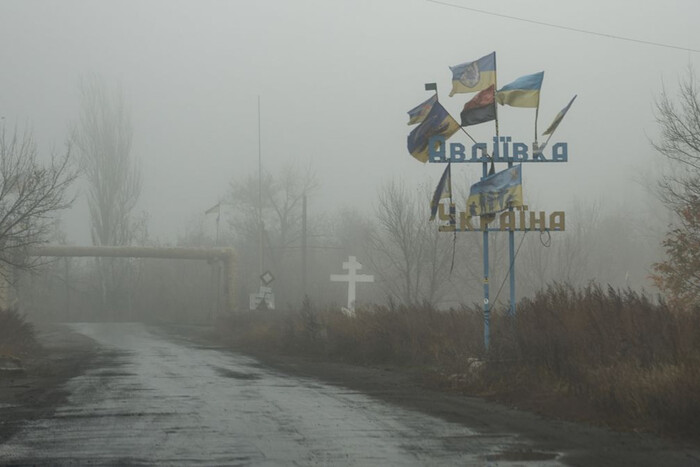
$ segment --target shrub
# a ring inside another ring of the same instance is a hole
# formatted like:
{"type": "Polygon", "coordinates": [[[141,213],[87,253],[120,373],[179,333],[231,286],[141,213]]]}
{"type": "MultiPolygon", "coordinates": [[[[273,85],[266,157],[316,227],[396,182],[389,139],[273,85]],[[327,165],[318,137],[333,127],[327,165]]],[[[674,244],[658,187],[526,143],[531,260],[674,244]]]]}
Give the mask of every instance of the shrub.
{"type": "Polygon", "coordinates": [[[25,316],[18,312],[16,309],[11,308],[9,309],[0,309],[0,355],[8,355],[18,357],[25,356],[38,348],[33,325],[26,320],[25,316]]]}

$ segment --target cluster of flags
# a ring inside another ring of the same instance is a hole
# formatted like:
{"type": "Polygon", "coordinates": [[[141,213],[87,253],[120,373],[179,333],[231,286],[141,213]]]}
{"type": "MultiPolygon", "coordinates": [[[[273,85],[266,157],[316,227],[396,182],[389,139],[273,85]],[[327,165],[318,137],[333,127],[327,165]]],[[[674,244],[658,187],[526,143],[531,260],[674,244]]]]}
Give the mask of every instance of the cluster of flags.
{"type": "MultiPolygon", "coordinates": [[[[460,114],[460,122],[456,121],[440,103],[438,99],[436,86],[430,87],[436,91],[433,96],[409,111],[409,125],[419,125],[410,132],[407,141],[407,147],[410,154],[421,162],[427,162],[430,151],[429,145],[432,137],[441,135],[445,141],[459,130],[465,131],[464,127],[497,120],[497,104],[518,107],[539,109],[540,93],[544,76],[544,71],[522,76],[497,90],[496,75],[496,54],[493,52],[476,60],[450,67],[452,74],[452,87],[449,97],[463,93],[477,93],[473,98],[466,102],[460,114]]],[[[522,179],[521,166],[512,167],[496,174],[492,163],[490,175],[471,187],[468,203],[468,210],[471,215],[492,215],[497,212],[512,207],[522,205],[522,179]]],[[[449,162],[434,193],[431,205],[431,221],[435,218],[438,204],[442,198],[451,197],[451,170],[449,162]]],[[[552,135],[568,111],[576,97],[575,95],[563,110],[559,112],[543,135],[552,135]]]]}

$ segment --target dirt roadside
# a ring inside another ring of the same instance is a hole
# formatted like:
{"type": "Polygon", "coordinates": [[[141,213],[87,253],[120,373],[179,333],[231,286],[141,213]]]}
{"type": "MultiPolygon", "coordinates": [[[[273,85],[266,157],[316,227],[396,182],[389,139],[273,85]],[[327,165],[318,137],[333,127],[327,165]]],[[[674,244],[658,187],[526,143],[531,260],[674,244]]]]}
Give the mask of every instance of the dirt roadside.
{"type": "MultiPolygon", "coordinates": [[[[625,433],[559,420],[548,419],[532,413],[516,410],[477,398],[437,391],[426,387],[418,373],[391,367],[361,367],[313,359],[246,352],[280,373],[317,379],[328,383],[362,392],[385,402],[436,416],[451,422],[463,424],[484,434],[519,433],[528,441],[533,451],[512,453],[512,458],[505,457],[492,460],[537,461],[540,454],[563,453],[559,460],[571,465],[594,466],[700,466],[700,443],[668,440],[645,434],[625,433]]],[[[12,378],[0,377],[0,444],[13,435],[25,422],[51,416],[57,406],[65,402],[67,395],[61,388],[65,382],[91,368],[106,364],[107,355],[90,339],[75,333],[64,325],[38,327],[38,336],[46,350],[25,363],[26,373],[12,378]]],[[[222,348],[211,337],[211,328],[171,326],[157,332],[165,332],[192,345],[222,348]]]]}
{"type": "Polygon", "coordinates": [[[81,374],[93,365],[98,364],[98,348],[92,340],[70,330],[67,326],[56,324],[35,326],[37,337],[43,348],[23,360],[22,365],[25,371],[0,373],[0,443],[5,442],[26,422],[51,416],[57,406],[65,402],[68,395],[62,388],[66,381],[81,374]]]}

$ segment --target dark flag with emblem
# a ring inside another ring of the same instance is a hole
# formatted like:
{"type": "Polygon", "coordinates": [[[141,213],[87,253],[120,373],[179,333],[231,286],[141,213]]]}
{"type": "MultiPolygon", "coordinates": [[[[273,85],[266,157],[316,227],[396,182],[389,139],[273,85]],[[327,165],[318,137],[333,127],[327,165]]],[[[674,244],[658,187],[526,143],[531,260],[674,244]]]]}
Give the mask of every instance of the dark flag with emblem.
{"type": "Polygon", "coordinates": [[[434,95],[422,103],[412,109],[408,111],[409,116],[409,120],[408,125],[416,124],[422,122],[428,114],[437,100],[437,95],[434,95]]]}
{"type": "Polygon", "coordinates": [[[437,214],[439,204],[442,198],[451,198],[451,163],[448,163],[447,166],[442,175],[433,195],[431,202],[431,210],[430,221],[434,220],[437,214]]]}
{"type": "Polygon", "coordinates": [[[417,127],[412,130],[407,139],[407,149],[412,156],[424,163],[428,160],[430,151],[429,148],[430,139],[435,136],[442,136],[446,139],[450,138],[454,133],[460,129],[460,125],[444,108],[439,102],[435,102],[427,116],[417,127]]]}

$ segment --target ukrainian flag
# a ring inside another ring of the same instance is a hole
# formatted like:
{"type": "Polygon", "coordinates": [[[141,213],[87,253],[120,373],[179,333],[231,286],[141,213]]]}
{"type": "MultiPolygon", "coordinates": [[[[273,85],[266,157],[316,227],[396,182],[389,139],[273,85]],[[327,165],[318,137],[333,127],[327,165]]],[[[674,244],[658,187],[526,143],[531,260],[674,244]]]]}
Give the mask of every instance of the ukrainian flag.
{"type": "Polygon", "coordinates": [[[495,51],[475,61],[461,64],[450,68],[453,74],[452,82],[453,86],[449,96],[452,96],[457,93],[467,93],[481,91],[496,83],[496,58],[495,51]]]}
{"type": "Polygon", "coordinates": [[[537,108],[539,104],[540,91],[543,79],[544,72],[540,72],[534,74],[523,76],[517,79],[511,83],[502,87],[496,94],[496,100],[502,105],[507,105],[515,107],[537,108]]]}
{"type": "Polygon", "coordinates": [[[565,108],[560,111],[556,116],[553,121],[548,128],[544,131],[543,135],[551,135],[556,129],[566,114],[573,103],[577,96],[576,94],[570,101],[565,108]]]}
{"type": "Polygon", "coordinates": [[[467,200],[467,211],[470,216],[482,216],[496,213],[512,207],[523,205],[521,164],[519,164],[493,175],[488,176],[480,181],[471,186],[469,196],[467,200]]]}
{"type": "Polygon", "coordinates": [[[434,136],[442,136],[447,139],[460,129],[460,125],[444,108],[439,102],[435,102],[430,111],[425,118],[416,128],[412,130],[407,139],[407,147],[410,154],[423,163],[427,162],[429,155],[429,140],[434,136]]]}

